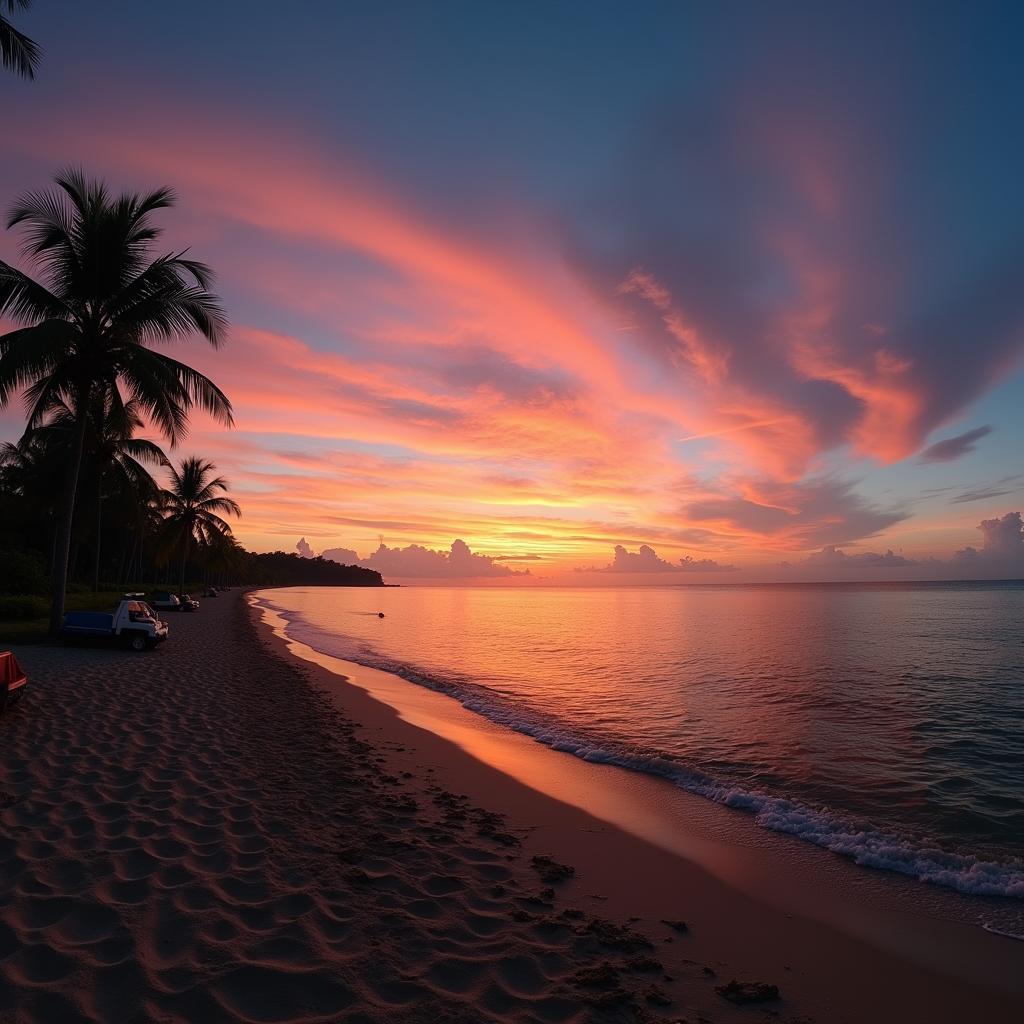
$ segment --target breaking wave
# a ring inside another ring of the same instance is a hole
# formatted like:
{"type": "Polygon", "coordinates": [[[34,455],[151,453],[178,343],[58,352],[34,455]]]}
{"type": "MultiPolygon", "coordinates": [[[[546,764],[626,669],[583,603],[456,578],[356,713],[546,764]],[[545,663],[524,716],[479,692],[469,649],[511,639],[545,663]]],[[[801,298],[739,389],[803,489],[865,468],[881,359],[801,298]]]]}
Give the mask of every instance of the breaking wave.
{"type": "Polygon", "coordinates": [[[588,734],[520,702],[513,701],[469,679],[435,674],[383,655],[344,636],[310,625],[290,610],[261,597],[260,601],[288,621],[288,635],[320,652],[400,676],[410,682],[450,696],[471,711],[554,749],[587,761],[611,765],[668,779],[681,789],[730,808],[748,812],[759,826],[809,842],[867,867],[891,871],[974,896],[1024,898],[1024,861],[999,862],[960,852],[950,852],[927,842],[872,827],[825,807],[819,807],[712,776],[685,764],[671,755],[588,734]]]}

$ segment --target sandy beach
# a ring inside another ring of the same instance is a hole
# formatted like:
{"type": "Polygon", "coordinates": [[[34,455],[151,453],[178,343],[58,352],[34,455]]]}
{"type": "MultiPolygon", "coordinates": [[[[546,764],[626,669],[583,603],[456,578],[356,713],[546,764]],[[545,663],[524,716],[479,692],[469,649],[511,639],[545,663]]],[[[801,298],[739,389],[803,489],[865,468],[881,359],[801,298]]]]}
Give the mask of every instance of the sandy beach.
{"type": "Polygon", "coordinates": [[[28,1024],[45,1022],[582,1021],[800,1021],[1007,1022],[1019,1019],[1023,946],[973,929],[943,932],[970,965],[961,976],[935,971],[769,901],[759,901],[701,867],[484,764],[461,746],[400,718],[395,710],[323,668],[292,657],[237,591],[204,601],[198,614],[171,616],[171,641],[144,656],[100,648],[23,647],[16,652],[30,676],[31,693],[3,718],[0,782],[0,1020],[28,1024]]]}

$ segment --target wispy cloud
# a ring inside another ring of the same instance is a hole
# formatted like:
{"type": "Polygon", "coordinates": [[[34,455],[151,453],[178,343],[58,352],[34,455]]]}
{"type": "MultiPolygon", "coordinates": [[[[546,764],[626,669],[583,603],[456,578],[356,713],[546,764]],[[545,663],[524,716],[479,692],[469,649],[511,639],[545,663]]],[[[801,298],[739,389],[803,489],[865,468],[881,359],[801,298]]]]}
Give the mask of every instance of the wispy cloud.
{"type": "MultiPolygon", "coordinates": [[[[660,103],[638,125],[611,180],[580,183],[587,216],[570,209],[556,222],[537,199],[493,183],[496,217],[452,218],[392,168],[371,167],[345,139],[331,146],[273,118],[256,125],[239,110],[201,111],[166,98],[148,104],[108,102],[112,116],[100,126],[79,124],[68,112],[11,113],[10,147],[33,172],[74,150],[93,171],[144,185],[173,182],[184,196],[169,236],[219,267],[236,325],[227,350],[189,352],[197,367],[225,385],[237,408],[238,432],[225,436],[198,416],[190,446],[209,453],[229,475],[246,508],[239,536],[256,547],[291,546],[300,533],[331,550],[367,552],[382,532],[388,559],[453,559],[450,538],[463,535],[473,550],[496,551],[492,571],[529,560],[566,568],[620,546],[626,563],[639,557],[654,571],[714,571],[745,560],[861,543],[907,523],[909,501],[864,498],[843,460],[889,462],[914,456],[929,435],[1014,366],[1021,301],[1013,254],[988,254],[974,278],[927,304],[910,253],[915,232],[879,184],[895,151],[880,150],[857,123],[842,133],[806,95],[736,90],[711,105],[660,103]]],[[[960,459],[992,430],[987,425],[929,446],[919,458],[930,463],[960,459]]],[[[1006,483],[957,492],[953,504],[997,498],[1014,490],[1006,483]]]]}
{"type": "Polygon", "coordinates": [[[984,425],[961,434],[935,443],[925,449],[921,454],[918,461],[922,463],[937,463],[954,461],[977,449],[976,442],[991,433],[993,428],[989,425],[984,425]]]}

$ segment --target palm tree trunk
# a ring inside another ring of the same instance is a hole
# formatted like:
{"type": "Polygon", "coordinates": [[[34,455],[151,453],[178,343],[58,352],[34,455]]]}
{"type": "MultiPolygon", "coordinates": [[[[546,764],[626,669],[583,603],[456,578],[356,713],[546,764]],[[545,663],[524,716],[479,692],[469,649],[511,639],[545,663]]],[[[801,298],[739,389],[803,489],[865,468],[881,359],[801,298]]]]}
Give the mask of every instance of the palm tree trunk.
{"type": "Polygon", "coordinates": [[[73,522],[75,509],[77,489],[87,424],[84,402],[79,402],[79,413],[71,455],[67,471],[65,487],[60,508],[52,574],[52,593],[50,623],[50,633],[57,634],[62,626],[73,522]]]}
{"type": "Polygon", "coordinates": [[[181,574],[179,590],[179,594],[184,593],[185,576],[190,546],[191,536],[190,529],[185,535],[183,545],[184,548],[182,562],[181,574]]]}
{"type": "Polygon", "coordinates": [[[102,510],[102,488],[100,487],[97,492],[96,517],[96,536],[93,575],[93,586],[92,588],[94,593],[99,590],[99,583],[101,552],[102,510]]]}
{"type": "MultiPolygon", "coordinates": [[[[118,586],[126,579],[125,573],[128,566],[129,553],[135,549],[129,547],[129,541],[127,535],[122,543],[116,578],[118,586]]],[[[131,543],[134,544],[134,537],[131,543]]]]}

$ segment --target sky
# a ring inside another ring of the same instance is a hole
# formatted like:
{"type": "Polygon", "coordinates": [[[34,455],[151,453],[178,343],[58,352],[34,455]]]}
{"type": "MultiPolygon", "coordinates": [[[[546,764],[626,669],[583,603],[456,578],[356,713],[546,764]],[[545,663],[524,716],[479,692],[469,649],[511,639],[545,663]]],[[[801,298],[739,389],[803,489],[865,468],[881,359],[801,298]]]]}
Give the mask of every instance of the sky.
{"type": "MultiPolygon", "coordinates": [[[[236,429],[228,432],[199,416],[174,457],[198,453],[217,463],[245,511],[235,533],[247,547],[354,556],[396,578],[508,583],[705,582],[756,579],[895,579],[1023,576],[1024,296],[1024,132],[1019,114],[1024,74],[1016,48],[1024,16],[1018,4],[672,3],[208,3],[71,5],[39,0],[13,20],[46,49],[36,82],[0,77],[0,205],[74,164],[122,189],[176,188],[180,204],[161,218],[165,244],[211,263],[233,324],[228,346],[215,352],[192,340],[174,353],[211,375],[235,403],[236,429]]],[[[19,435],[21,408],[0,412],[0,436],[19,435]]],[[[16,234],[1,232],[0,259],[18,262],[16,234]]]]}

